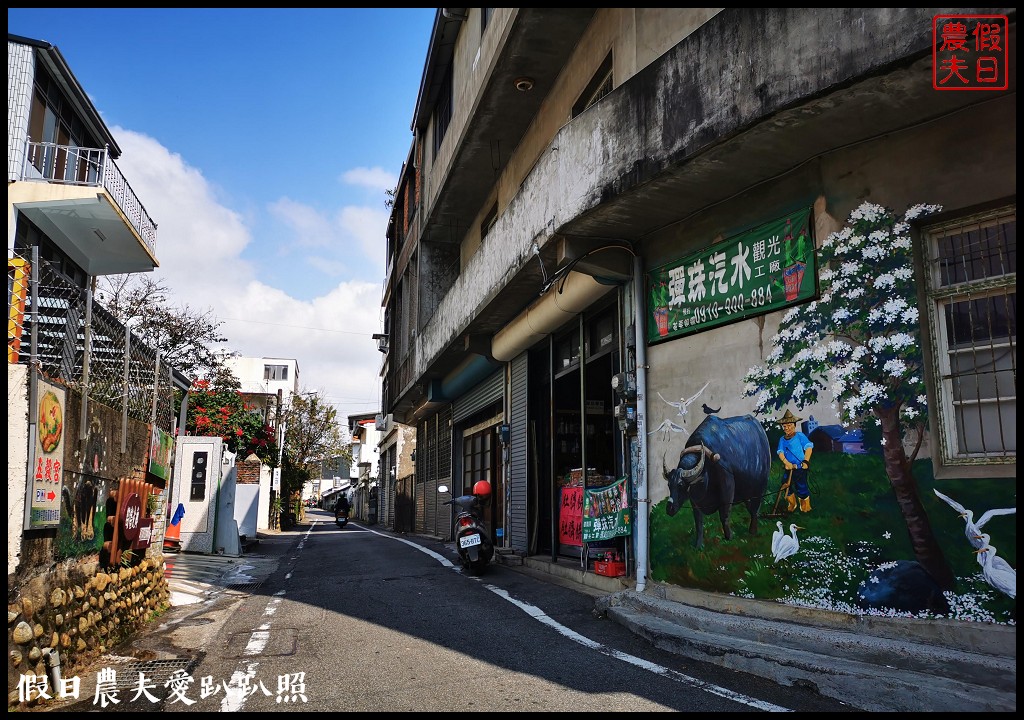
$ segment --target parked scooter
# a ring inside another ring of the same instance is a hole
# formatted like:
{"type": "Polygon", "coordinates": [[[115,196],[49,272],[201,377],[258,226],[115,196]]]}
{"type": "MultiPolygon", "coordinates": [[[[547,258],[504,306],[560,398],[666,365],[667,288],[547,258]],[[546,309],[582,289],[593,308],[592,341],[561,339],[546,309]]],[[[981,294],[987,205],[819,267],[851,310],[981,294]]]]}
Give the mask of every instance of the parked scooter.
{"type": "MultiPolygon", "coordinates": [[[[463,569],[470,575],[479,575],[493,559],[494,548],[480,513],[484,504],[489,500],[491,492],[490,482],[482,480],[474,484],[472,494],[455,497],[443,503],[458,508],[454,524],[454,539],[463,569]]],[[[448,486],[440,485],[437,492],[448,493],[448,486]]]]}

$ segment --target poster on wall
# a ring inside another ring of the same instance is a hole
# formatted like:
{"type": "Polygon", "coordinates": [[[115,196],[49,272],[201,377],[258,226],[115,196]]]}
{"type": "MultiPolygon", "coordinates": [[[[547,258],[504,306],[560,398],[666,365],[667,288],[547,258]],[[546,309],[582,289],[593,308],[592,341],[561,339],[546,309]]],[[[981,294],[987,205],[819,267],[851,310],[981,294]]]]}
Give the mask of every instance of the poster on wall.
{"type": "Polygon", "coordinates": [[[171,461],[174,448],[174,437],[170,434],[155,426],[154,425],[151,440],[148,472],[166,481],[170,479],[171,471],[171,461]]]}
{"type": "Polygon", "coordinates": [[[647,340],[650,345],[807,301],[816,294],[816,270],[815,247],[811,230],[811,208],[805,208],[650,271],[647,275],[647,340]]]}
{"type": "Polygon", "coordinates": [[[631,520],[626,479],[621,478],[613,484],[603,487],[586,489],[584,495],[582,526],[582,542],[588,543],[611,539],[617,536],[627,536],[631,534],[631,520]]]}
{"type": "Polygon", "coordinates": [[[582,546],[583,502],[584,490],[581,484],[576,486],[566,486],[561,488],[558,531],[559,541],[562,545],[582,546]]]}
{"type": "Polygon", "coordinates": [[[29,486],[28,508],[26,529],[50,528],[60,526],[60,508],[63,486],[65,426],[65,392],[63,388],[41,381],[38,385],[38,410],[34,445],[30,465],[31,479],[29,486]]]}

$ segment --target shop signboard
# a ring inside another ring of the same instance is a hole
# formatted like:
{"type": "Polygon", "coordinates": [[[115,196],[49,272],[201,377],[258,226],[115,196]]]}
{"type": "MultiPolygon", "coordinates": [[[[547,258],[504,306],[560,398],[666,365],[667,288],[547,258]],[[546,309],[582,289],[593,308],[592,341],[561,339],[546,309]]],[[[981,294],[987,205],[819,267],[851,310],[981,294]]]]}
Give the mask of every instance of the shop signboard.
{"type": "Polygon", "coordinates": [[[614,483],[603,487],[586,489],[584,495],[582,526],[582,542],[588,543],[606,540],[619,536],[627,536],[631,534],[631,518],[626,479],[621,478],[614,483]]]}
{"type": "Polygon", "coordinates": [[[560,543],[564,545],[577,546],[582,546],[583,495],[584,491],[582,484],[562,486],[561,490],[558,532],[560,543]]]}
{"type": "Polygon", "coordinates": [[[152,430],[148,471],[149,473],[166,481],[171,478],[171,464],[174,447],[174,436],[154,425],[152,430]]]}
{"type": "Polygon", "coordinates": [[[152,537],[154,525],[154,519],[150,517],[140,519],[138,529],[138,536],[131,542],[131,550],[144,550],[149,547],[152,541],[152,537]]]}
{"type": "Polygon", "coordinates": [[[35,435],[29,467],[30,478],[25,529],[51,528],[60,526],[61,501],[63,486],[65,432],[66,396],[63,388],[40,380],[38,384],[38,402],[35,435]]]}
{"type": "Polygon", "coordinates": [[[805,302],[817,293],[815,248],[811,230],[811,208],[804,208],[647,272],[647,343],[653,344],[805,302]]]}

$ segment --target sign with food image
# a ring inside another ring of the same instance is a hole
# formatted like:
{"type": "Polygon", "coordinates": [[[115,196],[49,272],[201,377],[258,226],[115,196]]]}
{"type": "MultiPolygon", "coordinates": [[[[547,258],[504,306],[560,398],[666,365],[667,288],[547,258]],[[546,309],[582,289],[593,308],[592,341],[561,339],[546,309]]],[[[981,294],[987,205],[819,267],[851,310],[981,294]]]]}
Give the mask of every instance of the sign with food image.
{"type": "Polygon", "coordinates": [[[63,484],[65,425],[65,392],[63,388],[40,381],[39,388],[34,452],[31,461],[31,476],[29,506],[28,528],[57,527],[60,522],[60,506],[63,484]]]}

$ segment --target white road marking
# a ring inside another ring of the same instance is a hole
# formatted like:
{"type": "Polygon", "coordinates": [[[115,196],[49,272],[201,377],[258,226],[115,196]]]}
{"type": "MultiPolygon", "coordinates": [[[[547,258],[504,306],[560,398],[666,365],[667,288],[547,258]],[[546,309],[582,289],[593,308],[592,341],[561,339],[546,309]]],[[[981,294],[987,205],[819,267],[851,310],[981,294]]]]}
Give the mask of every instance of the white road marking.
{"type": "MultiPolygon", "coordinates": [[[[674,681],[760,710],[772,712],[792,712],[792,710],[769,702],[747,696],[684,674],[603,645],[574,631],[552,619],[540,608],[511,597],[505,590],[492,585],[484,584],[487,589],[511,603],[533,618],[550,627],[568,639],[601,653],[674,681]]],[[[368,530],[382,537],[397,540],[410,546],[436,559],[445,567],[462,571],[446,558],[431,550],[406,539],[368,530]]]]}
{"type": "MultiPolygon", "coordinates": [[[[249,684],[255,677],[259,662],[245,661],[240,664],[224,687],[225,695],[221,702],[221,711],[226,712],[240,712],[244,710],[246,700],[252,693],[249,684]]],[[[265,649],[271,637],[271,621],[267,620],[252,631],[243,653],[244,656],[259,656],[265,649]]],[[[287,591],[283,588],[273,594],[263,612],[263,618],[272,618],[287,591]]],[[[306,540],[313,531],[317,523],[314,521],[297,546],[298,551],[303,548],[306,540]]],[[[291,578],[290,572],[285,575],[286,580],[291,578]]]]}

